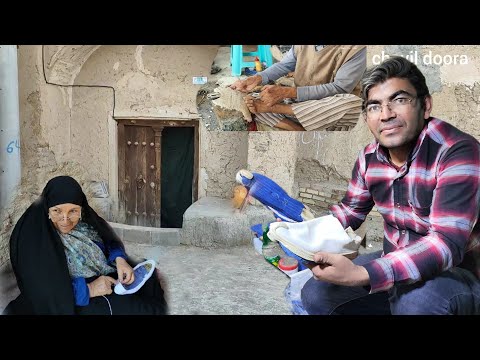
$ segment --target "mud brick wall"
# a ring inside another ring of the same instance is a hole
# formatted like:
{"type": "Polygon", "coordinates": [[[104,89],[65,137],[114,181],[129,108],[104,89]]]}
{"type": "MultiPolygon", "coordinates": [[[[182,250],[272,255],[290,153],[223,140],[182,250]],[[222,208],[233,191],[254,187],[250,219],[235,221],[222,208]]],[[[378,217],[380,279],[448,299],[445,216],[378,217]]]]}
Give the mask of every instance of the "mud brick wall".
{"type": "MultiPolygon", "coordinates": [[[[297,199],[309,207],[314,212],[315,216],[321,216],[326,214],[330,206],[337,204],[341,201],[345,194],[347,188],[343,185],[332,185],[331,183],[321,184],[302,182],[298,182],[298,194],[297,199]]],[[[367,238],[371,241],[381,241],[383,237],[383,218],[376,208],[375,206],[368,215],[366,219],[367,224],[367,238]]]]}
{"type": "Polygon", "coordinates": [[[328,209],[331,205],[338,204],[342,199],[346,191],[346,187],[336,186],[329,184],[314,184],[300,181],[298,195],[297,199],[311,208],[317,215],[328,211],[328,209]]]}

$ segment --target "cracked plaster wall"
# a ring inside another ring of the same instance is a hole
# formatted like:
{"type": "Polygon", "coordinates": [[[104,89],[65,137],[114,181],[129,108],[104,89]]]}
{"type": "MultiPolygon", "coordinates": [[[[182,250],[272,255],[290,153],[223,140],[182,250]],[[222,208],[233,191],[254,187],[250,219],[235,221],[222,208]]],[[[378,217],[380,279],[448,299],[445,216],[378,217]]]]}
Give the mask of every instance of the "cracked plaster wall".
{"type": "Polygon", "coordinates": [[[210,67],[218,47],[212,45],[186,46],[152,46],[132,45],[130,46],[102,46],[93,53],[85,63],[75,80],[75,84],[83,84],[113,86],[115,90],[115,110],[113,110],[113,91],[107,88],[74,88],[74,103],[72,115],[72,136],[77,144],[72,146],[77,153],[84,152],[78,161],[86,166],[90,164],[90,171],[93,178],[114,181],[115,172],[110,168],[116,165],[116,137],[109,134],[109,121],[113,112],[117,118],[153,118],[176,119],[192,119],[197,117],[196,96],[199,86],[192,83],[193,76],[206,75],[210,73],[210,67]]]}
{"type": "MultiPolygon", "coordinates": [[[[3,220],[0,238],[0,266],[8,259],[8,240],[12,227],[26,208],[40,193],[49,178],[61,174],[67,174],[75,177],[84,188],[88,181],[109,179],[115,171],[112,151],[116,137],[112,135],[112,117],[113,101],[112,90],[107,88],[72,88],[46,84],[44,79],[42,61],[42,45],[19,46],[18,59],[21,133],[22,183],[10,210],[8,218],[3,220]]],[[[197,118],[196,94],[199,86],[192,83],[192,76],[208,76],[218,48],[216,45],[171,46],[143,46],[51,45],[44,48],[46,74],[48,81],[67,85],[71,84],[106,85],[116,87],[116,100],[115,115],[122,117],[168,118],[181,119],[197,118]]],[[[218,170],[214,167],[210,169],[211,164],[216,164],[215,155],[209,155],[202,165],[207,174],[218,170]]],[[[216,186],[200,183],[199,187],[208,188],[215,193],[219,193],[216,186]]],[[[214,152],[223,152],[221,141],[214,152]]],[[[227,150],[231,148],[230,144],[224,145],[227,150]]],[[[231,160],[226,159],[226,169],[231,160]]],[[[220,185],[226,191],[228,186],[220,185]]]]}
{"type": "MultiPolygon", "coordinates": [[[[463,45],[453,46],[446,46],[391,45],[387,46],[367,46],[367,67],[373,66],[372,60],[382,57],[382,52],[386,55],[412,55],[410,60],[414,61],[424,74],[433,98],[433,116],[447,121],[480,140],[480,84],[480,46],[463,45]],[[457,54],[457,64],[442,65],[428,64],[430,58],[434,59],[435,55],[440,59],[448,61],[448,56],[453,59],[457,54]],[[460,64],[460,55],[466,55],[469,64],[460,64]]],[[[323,181],[325,174],[332,174],[326,177],[336,181],[346,181],[350,179],[352,167],[360,149],[374,139],[361,118],[356,127],[349,132],[319,132],[299,134],[298,139],[298,159],[296,177],[296,181],[307,180],[316,176],[321,176],[323,181]],[[310,173],[304,169],[310,168],[310,173]]]]}
{"type": "Polygon", "coordinates": [[[46,183],[51,177],[62,174],[69,174],[75,177],[83,184],[85,169],[71,159],[70,154],[70,144],[67,131],[70,121],[69,95],[65,89],[46,84],[43,75],[41,46],[35,45],[23,45],[18,48],[20,132],[22,171],[21,185],[11,205],[7,210],[7,217],[2,220],[2,226],[0,234],[0,266],[9,259],[8,245],[9,237],[15,223],[28,206],[38,197],[46,183]]]}
{"type": "MultiPolygon", "coordinates": [[[[92,54],[82,68],[75,81],[76,84],[94,84],[114,86],[116,91],[115,117],[142,117],[193,118],[197,117],[196,96],[199,86],[192,83],[192,77],[197,76],[209,76],[211,65],[219,47],[214,45],[137,45],[119,46],[102,46],[92,54]]],[[[104,96],[112,97],[108,92],[104,96]]]]}
{"type": "Polygon", "coordinates": [[[250,132],[248,139],[248,169],[255,172],[261,173],[273,179],[290,194],[296,192],[294,179],[295,169],[295,165],[297,158],[297,147],[296,132],[268,132],[250,132]]]}
{"type": "Polygon", "coordinates": [[[236,184],[235,179],[235,175],[239,169],[247,168],[248,146],[248,132],[239,132],[209,131],[202,127],[200,143],[204,144],[201,148],[200,156],[199,187],[199,198],[206,196],[215,196],[223,198],[231,198],[233,195],[233,189],[236,184]]]}
{"type": "MultiPolygon", "coordinates": [[[[41,45],[21,45],[18,52],[22,166],[22,186],[9,212],[11,218],[4,220],[0,237],[0,265],[8,258],[8,237],[12,226],[30,202],[36,198],[48,179],[55,175],[65,173],[75,176],[82,183],[93,178],[107,176],[110,164],[108,122],[112,107],[112,95],[109,89],[93,89],[65,88],[44,84],[41,60],[41,45]]],[[[187,118],[196,117],[197,109],[195,102],[197,87],[191,83],[191,76],[207,75],[218,46],[90,46],[45,46],[45,56],[49,81],[83,84],[87,83],[116,86],[117,92],[115,116],[138,117],[174,117],[187,118]]],[[[350,133],[323,132],[287,134],[282,132],[261,133],[210,133],[200,126],[200,163],[199,196],[230,197],[236,171],[245,166],[271,176],[288,191],[298,192],[297,182],[316,179],[346,185],[359,150],[373,139],[362,120],[350,133]]],[[[397,46],[368,46],[368,66],[372,65],[372,57],[381,53],[406,55],[417,51],[419,66],[425,73],[434,101],[433,115],[448,121],[480,140],[480,46],[459,45],[453,46],[397,46]],[[430,53],[434,55],[467,55],[468,64],[434,65],[422,64],[422,57],[430,53]]]]}

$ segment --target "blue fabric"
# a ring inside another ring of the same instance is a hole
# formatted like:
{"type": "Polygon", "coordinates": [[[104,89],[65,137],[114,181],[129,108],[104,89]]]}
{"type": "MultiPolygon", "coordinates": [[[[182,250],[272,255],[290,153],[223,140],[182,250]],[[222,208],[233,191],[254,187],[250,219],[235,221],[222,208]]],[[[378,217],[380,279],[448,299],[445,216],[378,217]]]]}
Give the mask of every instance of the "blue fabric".
{"type": "MultiPolygon", "coordinates": [[[[75,302],[76,306],[85,306],[89,305],[89,298],[90,300],[89,291],[86,283],[86,279],[82,277],[72,278],[72,285],[74,294],[75,302]]],[[[94,241],[95,244],[99,246],[102,251],[109,254],[108,258],[108,262],[113,265],[115,265],[115,259],[118,257],[123,257],[126,261],[127,257],[125,251],[120,247],[116,247],[106,248],[103,242],[94,241]]]]}
{"type": "Polygon", "coordinates": [[[275,182],[262,174],[252,172],[253,176],[252,180],[242,176],[242,183],[249,191],[249,195],[250,195],[274,212],[274,214],[286,221],[291,221],[302,222],[303,220],[301,215],[304,208],[305,208],[304,204],[297,200],[290,197],[286,191],[275,182]]]}
{"type": "Polygon", "coordinates": [[[122,284],[123,287],[127,290],[133,289],[134,288],[140,285],[141,282],[144,281],[145,277],[149,274],[149,272],[151,269],[151,264],[148,264],[148,263],[138,267],[134,272],[134,281],[130,284],[122,284]]]}
{"type": "Polygon", "coordinates": [[[100,248],[105,254],[109,254],[107,259],[108,263],[113,264],[115,264],[115,261],[116,257],[121,257],[125,259],[126,261],[127,257],[127,256],[124,250],[117,244],[114,245],[106,248],[103,242],[94,241],[100,248]]]}
{"type": "Polygon", "coordinates": [[[290,281],[290,282],[287,286],[284,291],[284,295],[286,300],[289,305],[293,315],[309,315],[307,311],[305,309],[302,303],[300,295],[298,289],[293,289],[292,286],[292,281],[290,281]]]}
{"type": "Polygon", "coordinates": [[[75,300],[75,304],[78,306],[87,306],[89,303],[89,299],[90,299],[88,287],[85,278],[81,277],[76,277],[78,278],[72,278],[72,283],[75,300]]]}
{"type": "Polygon", "coordinates": [[[112,264],[115,264],[115,259],[118,257],[120,257],[126,260],[127,258],[127,257],[124,250],[122,248],[118,247],[116,248],[112,248],[108,249],[108,262],[112,264]]]}
{"type": "Polygon", "coordinates": [[[261,237],[263,234],[263,227],[261,223],[260,224],[252,225],[250,229],[254,232],[257,237],[261,237]]]}
{"type": "Polygon", "coordinates": [[[270,207],[266,207],[272,211],[276,219],[281,219],[282,221],[289,222],[300,222],[289,218],[282,214],[277,212],[273,209],[270,207]]]}

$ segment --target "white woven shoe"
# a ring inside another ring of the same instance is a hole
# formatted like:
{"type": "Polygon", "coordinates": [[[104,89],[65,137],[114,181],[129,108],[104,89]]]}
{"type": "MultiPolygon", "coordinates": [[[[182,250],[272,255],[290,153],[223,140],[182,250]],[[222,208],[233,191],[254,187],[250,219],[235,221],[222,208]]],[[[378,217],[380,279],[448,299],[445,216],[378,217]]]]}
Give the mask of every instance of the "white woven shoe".
{"type": "Polygon", "coordinates": [[[332,215],[324,216],[301,222],[294,223],[278,222],[271,223],[267,235],[270,240],[279,242],[295,254],[307,260],[313,261],[314,254],[319,251],[340,254],[350,257],[356,255],[362,239],[349,229],[345,230],[339,220],[332,215]]]}
{"type": "Polygon", "coordinates": [[[155,260],[147,260],[137,265],[133,268],[135,277],[133,283],[128,285],[126,284],[122,284],[119,282],[115,285],[114,290],[115,293],[121,295],[125,295],[134,293],[138,291],[152,275],[155,269],[155,260]]]}

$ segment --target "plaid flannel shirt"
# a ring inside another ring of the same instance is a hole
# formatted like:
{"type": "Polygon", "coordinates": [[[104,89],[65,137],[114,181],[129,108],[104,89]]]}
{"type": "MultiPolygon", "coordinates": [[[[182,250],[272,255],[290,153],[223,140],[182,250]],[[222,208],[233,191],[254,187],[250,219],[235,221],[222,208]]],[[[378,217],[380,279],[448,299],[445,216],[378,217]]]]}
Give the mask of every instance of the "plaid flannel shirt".
{"type": "Polygon", "coordinates": [[[383,253],[381,257],[364,265],[370,277],[371,293],[387,290],[397,284],[408,284],[433,278],[442,272],[456,266],[467,268],[480,277],[480,224],[479,220],[480,198],[480,144],[475,138],[463,132],[446,122],[431,117],[418,137],[415,147],[411,152],[405,165],[398,169],[389,162],[386,150],[376,142],[367,145],[361,152],[354,166],[347,192],[340,204],[330,208],[332,212],[346,228],[350,226],[354,229],[358,228],[375,205],[384,220],[383,253]]]}

